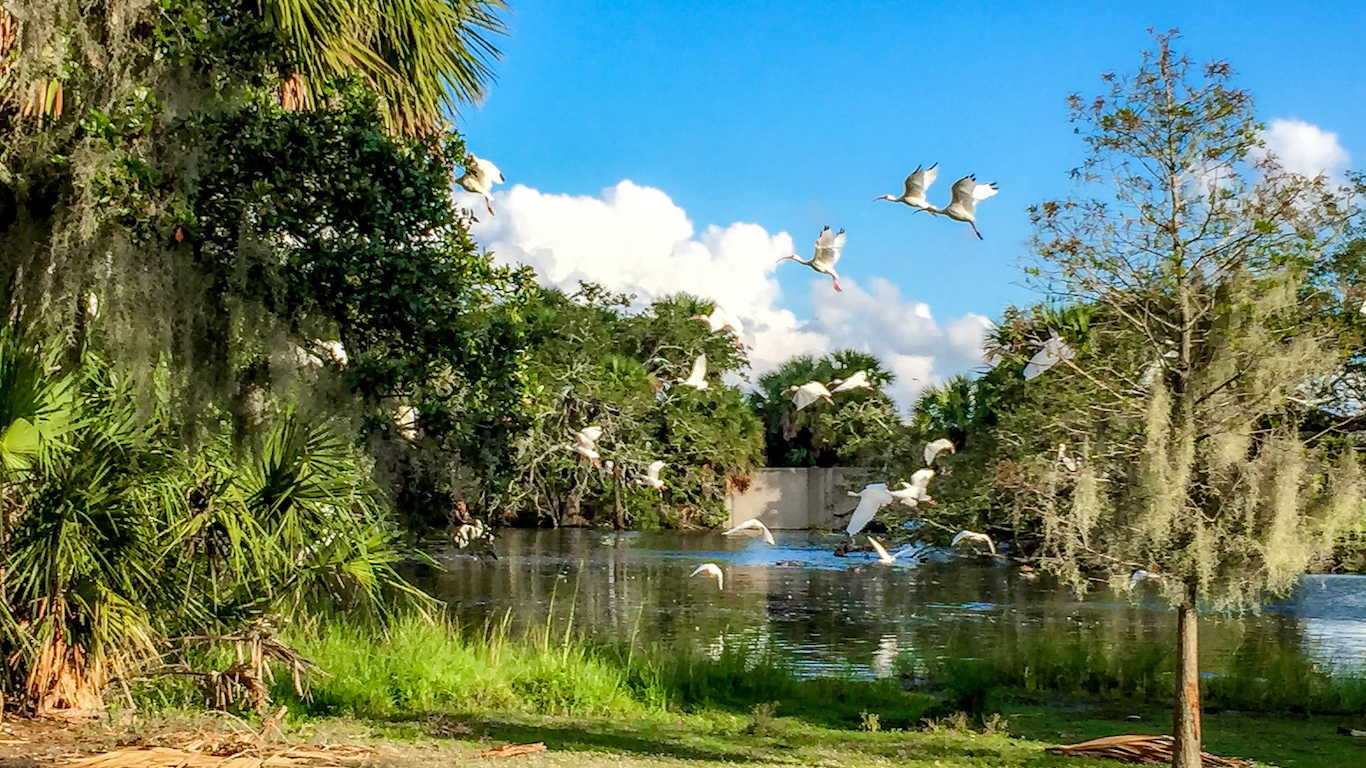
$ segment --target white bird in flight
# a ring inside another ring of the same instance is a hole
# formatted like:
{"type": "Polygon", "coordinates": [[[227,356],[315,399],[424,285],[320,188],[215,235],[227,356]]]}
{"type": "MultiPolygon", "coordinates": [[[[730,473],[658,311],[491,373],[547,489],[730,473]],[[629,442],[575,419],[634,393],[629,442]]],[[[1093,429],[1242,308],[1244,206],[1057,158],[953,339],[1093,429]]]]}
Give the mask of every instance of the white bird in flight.
{"type": "Polygon", "coordinates": [[[700,565],[689,575],[691,578],[700,574],[716,578],[719,590],[723,589],[724,577],[722,571],[716,564],[708,562],[700,565]]]}
{"type": "Polygon", "coordinates": [[[719,305],[715,305],[709,314],[692,315],[689,319],[705,321],[713,332],[727,332],[739,337],[743,331],[743,327],[741,321],[729,313],[719,305]]]}
{"type": "Polygon", "coordinates": [[[707,381],[707,361],[705,353],[700,355],[694,360],[690,374],[686,379],[676,382],[682,386],[690,387],[700,391],[705,391],[709,389],[709,385],[707,381]]]}
{"type": "Polygon", "coordinates": [[[765,524],[756,518],[752,518],[741,523],[730,529],[723,532],[723,535],[728,536],[734,535],[751,530],[760,532],[765,542],[770,545],[774,545],[775,541],[771,532],[765,524]]]}
{"type": "Polygon", "coordinates": [[[491,189],[494,184],[504,182],[503,174],[499,170],[492,162],[477,157],[471,154],[470,159],[474,167],[472,171],[467,168],[466,173],[456,182],[467,191],[484,197],[489,215],[495,215],[491,203],[491,189]]]}
{"type": "Polygon", "coordinates": [[[798,411],[802,410],[818,401],[823,400],[833,405],[834,401],[830,392],[825,385],[818,381],[812,380],[800,385],[793,385],[784,392],[791,394],[793,403],[798,411]]]}
{"type": "Polygon", "coordinates": [[[961,543],[966,542],[973,545],[980,544],[985,544],[993,556],[997,554],[994,542],[989,535],[982,533],[966,530],[962,530],[955,535],[951,542],[951,546],[957,546],[961,543]]]}
{"type": "Polygon", "coordinates": [[[1151,572],[1144,569],[1137,569],[1131,573],[1128,584],[1128,589],[1132,590],[1140,583],[1144,581],[1159,582],[1162,578],[1160,574],[1151,572]]]}
{"type": "Polygon", "coordinates": [[[574,441],[572,445],[562,446],[588,459],[596,467],[601,466],[599,460],[599,454],[596,450],[596,444],[603,432],[603,427],[596,425],[591,425],[576,431],[571,431],[571,435],[574,441]]]}
{"type": "Polygon", "coordinates": [[[663,491],[667,485],[659,477],[659,472],[667,465],[661,460],[656,460],[647,466],[646,476],[643,482],[647,485],[659,491],[663,491]]]}
{"type": "Polygon", "coordinates": [[[884,483],[867,484],[860,492],[849,492],[848,495],[858,497],[859,501],[846,527],[846,532],[852,537],[861,531],[874,517],[881,508],[893,502],[895,498],[884,483]]]}
{"type": "Polygon", "coordinates": [[[810,267],[816,271],[831,277],[833,286],[836,291],[842,291],[838,282],[838,275],[833,267],[840,257],[841,251],[845,241],[845,233],[843,229],[833,235],[827,225],[821,232],[816,241],[813,256],[809,261],[804,261],[794,254],[781,258],[778,263],[784,260],[793,260],[799,263],[810,267]]]}
{"type": "Polygon", "coordinates": [[[937,176],[937,163],[927,168],[918,167],[905,179],[903,196],[898,197],[890,194],[881,196],[875,199],[903,203],[917,210],[923,210],[933,215],[937,215],[939,211],[926,199],[926,191],[935,180],[937,176]]]}
{"type": "Polygon", "coordinates": [[[868,390],[873,390],[874,386],[869,380],[866,370],[859,370],[844,379],[837,379],[830,382],[833,387],[830,391],[832,394],[851,391],[859,389],[868,390]]]}
{"type": "Polygon", "coordinates": [[[1069,361],[1075,357],[1075,352],[1058,334],[1056,330],[1050,329],[1050,338],[1046,340],[1039,351],[1032,357],[1023,370],[1023,375],[1026,380],[1031,380],[1050,369],[1063,360],[1069,361]]]}
{"type": "Polygon", "coordinates": [[[900,488],[890,492],[894,500],[908,507],[917,507],[920,501],[926,501],[933,502],[933,498],[928,495],[928,485],[935,475],[935,471],[927,467],[916,471],[912,474],[910,483],[902,482],[900,488]]]}
{"type": "Polygon", "coordinates": [[[962,178],[955,182],[952,188],[952,199],[949,205],[937,211],[951,219],[969,224],[978,238],[983,238],[975,223],[975,209],[978,202],[994,195],[998,192],[995,182],[983,184],[977,182],[974,174],[962,178]]]}
{"type": "Polygon", "coordinates": [[[932,466],[936,458],[941,452],[946,451],[952,453],[956,453],[956,448],[953,442],[946,438],[940,438],[928,443],[925,447],[923,453],[926,466],[932,466]]]}
{"type": "Polygon", "coordinates": [[[896,560],[912,550],[921,549],[913,545],[909,545],[894,553],[889,553],[881,542],[869,534],[868,539],[878,557],[879,564],[886,565],[891,565],[895,564],[896,560]]]}

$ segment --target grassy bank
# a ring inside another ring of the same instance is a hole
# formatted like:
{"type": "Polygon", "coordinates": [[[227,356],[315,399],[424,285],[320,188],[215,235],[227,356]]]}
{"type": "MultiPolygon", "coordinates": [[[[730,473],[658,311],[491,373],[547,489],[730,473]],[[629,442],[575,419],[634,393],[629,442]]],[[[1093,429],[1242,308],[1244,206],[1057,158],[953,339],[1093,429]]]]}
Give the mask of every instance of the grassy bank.
{"type": "Polygon", "coordinates": [[[887,726],[908,727],[918,723],[939,699],[931,695],[904,691],[896,680],[801,679],[776,655],[735,647],[714,657],[696,653],[674,653],[659,647],[644,648],[585,645],[566,631],[548,626],[521,636],[510,635],[506,624],[467,629],[447,620],[430,621],[410,616],[379,626],[330,620],[293,631],[289,641],[328,674],[313,679],[307,697],[297,697],[286,679],[277,680],[273,693],[295,710],[311,714],[390,718],[430,712],[493,712],[542,715],[647,717],[705,710],[746,713],[763,704],[831,727],[859,727],[866,712],[876,713],[887,726]]]}
{"type": "MultiPolygon", "coordinates": [[[[1044,746],[1119,733],[1163,733],[1170,728],[1164,696],[1122,697],[1118,683],[1091,690],[1078,680],[1124,680],[1133,658],[1090,659],[1097,669],[1082,673],[1078,650],[1062,645],[1017,656],[948,654],[933,661],[927,690],[905,691],[898,680],[802,679],[774,655],[732,648],[714,657],[697,653],[666,653],[664,649],[588,645],[552,625],[514,636],[505,624],[473,628],[406,616],[384,626],[333,618],[290,628],[288,640],[327,673],[313,677],[307,697],[295,696],[287,676],[279,675],[271,688],[276,701],[289,705],[288,732],[302,739],[362,736],[403,746],[395,766],[441,765],[489,743],[544,741],[553,753],[531,761],[562,767],[688,765],[703,768],[726,763],[884,765],[890,760],[913,766],[1052,766],[1088,764],[1044,755],[1044,746]],[[1032,690],[1018,677],[1027,660],[1032,690]],[[975,710],[972,716],[952,715],[962,707],[975,710]]],[[[1366,725],[1354,717],[1210,712],[1205,721],[1208,747],[1219,754],[1249,757],[1283,768],[1326,768],[1354,764],[1366,757],[1366,747],[1334,732],[1338,725],[1366,725]]],[[[144,708],[193,708],[203,699],[188,683],[162,681],[137,691],[144,708]]],[[[1246,694],[1231,685],[1211,689],[1265,704],[1265,685],[1246,694]]],[[[1327,697],[1341,703],[1345,687],[1327,697]]]]}
{"type": "MultiPolygon", "coordinates": [[[[1012,701],[1048,699],[1143,708],[1167,706],[1173,678],[1170,648],[1153,642],[1097,643],[1077,637],[1047,640],[961,642],[930,658],[900,660],[908,686],[901,679],[803,678],[775,653],[730,642],[718,655],[653,646],[585,644],[563,626],[549,624],[514,635],[506,623],[464,628],[451,621],[406,616],[383,625],[331,618],[292,628],[287,640],[328,674],[313,679],[308,697],[296,697],[287,678],[276,680],[273,695],[310,714],[385,717],[437,711],[496,712],[564,716],[634,716],[713,709],[748,714],[755,706],[774,704],[781,712],[833,727],[859,727],[867,712],[878,716],[885,727],[913,727],[923,719],[965,711],[977,721],[1000,712],[1012,701]]],[[[1237,653],[1231,664],[1203,682],[1206,709],[1272,714],[1352,714],[1366,711],[1366,679],[1358,674],[1329,674],[1292,649],[1270,645],[1237,653]]]]}
{"type": "MultiPolygon", "coordinates": [[[[942,654],[908,663],[928,677],[929,684],[953,695],[968,709],[992,709],[1002,696],[1059,696],[1091,702],[1134,702],[1165,705],[1173,691],[1175,655],[1170,643],[1131,638],[1120,641],[1092,638],[1080,633],[1064,636],[1018,636],[1008,627],[992,638],[964,637],[955,639],[942,654]]],[[[1280,642],[1263,642],[1247,638],[1224,664],[1203,664],[1202,697],[1207,711],[1233,710],[1274,714],[1351,714],[1366,711],[1366,678],[1358,667],[1329,672],[1295,649],[1280,642]]]]}

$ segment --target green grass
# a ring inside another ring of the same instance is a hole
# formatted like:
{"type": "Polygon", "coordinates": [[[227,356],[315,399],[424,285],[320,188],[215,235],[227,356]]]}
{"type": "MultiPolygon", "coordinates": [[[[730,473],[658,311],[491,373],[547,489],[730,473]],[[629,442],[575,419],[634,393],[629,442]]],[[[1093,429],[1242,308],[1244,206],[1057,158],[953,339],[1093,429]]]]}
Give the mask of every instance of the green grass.
{"type": "Polygon", "coordinates": [[[349,715],[368,718],[389,718],[435,712],[488,712],[568,716],[647,716],[705,709],[749,713],[756,704],[774,703],[785,712],[830,726],[857,727],[866,711],[877,710],[884,727],[913,727],[937,700],[934,696],[905,692],[896,680],[800,679],[775,655],[735,646],[715,658],[695,653],[675,653],[658,646],[647,649],[587,646],[565,632],[546,628],[519,638],[509,636],[506,623],[468,632],[452,622],[407,616],[382,625],[327,619],[293,631],[287,641],[327,673],[311,680],[307,697],[296,697],[287,678],[278,677],[272,693],[295,710],[317,715],[349,715]]]}
{"type": "MultiPolygon", "coordinates": [[[[756,717],[712,710],[689,714],[660,714],[631,718],[601,718],[522,715],[496,716],[465,714],[383,721],[326,718],[294,723],[292,735],[302,739],[335,741],[371,739],[396,747],[387,765],[402,768],[446,767],[477,750],[504,743],[544,742],[550,752],[524,759],[532,768],[567,768],[687,766],[691,768],[732,768],[737,764],[761,766],[839,766],[843,768],[1063,768],[1117,768],[1121,763],[1057,757],[1044,752],[1049,746],[1120,733],[1161,733],[1167,721],[1156,712],[1132,722],[1116,711],[1024,707],[1011,710],[1008,729],[992,732],[955,726],[874,732],[823,727],[797,717],[764,718],[762,727],[756,728],[756,717]]],[[[1343,768],[1360,764],[1366,745],[1333,733],[1336,722],[1325,718],[1257,718],[1219,714],[1206,720],[1207,749],[1218,754],[1256,759],[1259,765],[1280,768],[1343,768]]]]}
{"type": "MultiPolygon", "coordinates": [[[[905,666],[922,666],[934,684],[969,711],[996,711],[1003,695],[1018,692],[1034,695],[1059,695],[1087,701],[1137,702],[1166,705],[1174,686],[1174,651],[1169,643],[1146,639],[1093,637],[1081,632],[1060,636],[1021,636],[1008,626],[992,637],[966,636],[951,641],[946,651],[924,660],[905,659],[905,666]]],[[[1282,642],[1261,642],[1247,638],[1221,667],[1201,666],[1215,674],[1201,681],[1204,707],[1265,713],[1320,714],[1348,714],[1366,711],[1366,677],[1359,670],[1330,673],[1282,642]]]]}
{"type": "MultiPolygon", "coordinates": [[[[739,762],[765,765],[1026,767],[1116,765],[1051,757],[1043,747],[1117,733],[1164,733],[1170,728],[1159,679],[1144,683],[1145,697],[1121,697],[1134,660],[1089,658],[1065,644],[1009,658],[1031,666],[1032,692],[1019,684],[1007,660],[978,648],[978,657],[947,655],[932,662],[937,694],[907,692],[894,680],[869,681],[843,677],[802,679],[773,654],[732,646],[717,657],[649,648],[588,645],[549,625],[519,637],[510,635],[507,623],[472,629],[408,615],[383,625],[334,617],[294,626],[285,638],[328,673],[312,679],[308,697],[295,696],[286,675],[278,675],[272,690],[277,701],[289,705],[292,736],[346,740],[361,736],[383,740],[398,747],[392,766],[444,765],[490,743],[544,741],[553,752],[526,761],[564,768],[687,766],[706,768],[739,762]],[[960,708],[976,711],[974,717],[946,717],[960,708]],[[939,727],[927,727],[927,718],[939,718],[939,727]]],[[[1366,747],[1335,733],[1337,725],[1366,726],[1353,717],[1262,715],[1226,712],[1206,715],[1207,748],[1219,754],[1254,758],[1280,768],[1334,768],[1366,762],[1366,747]]],[[[1264,701],[1269,686],[1302,684],[1303,666],[1288,662],[1263,669],[1262,683],[1237,670],[1222,680],[1252,682],[1261,687],[1239,689],[1224,681],[1210,686],[1227,700],[1264,701]]],[[[184,681],[164,681],[136,693],[143,706],[194,708],[200,694],[184,681]]],[[[1333,684],[1327,689],[1299,693],[1321,702],[1333,684]]]]}

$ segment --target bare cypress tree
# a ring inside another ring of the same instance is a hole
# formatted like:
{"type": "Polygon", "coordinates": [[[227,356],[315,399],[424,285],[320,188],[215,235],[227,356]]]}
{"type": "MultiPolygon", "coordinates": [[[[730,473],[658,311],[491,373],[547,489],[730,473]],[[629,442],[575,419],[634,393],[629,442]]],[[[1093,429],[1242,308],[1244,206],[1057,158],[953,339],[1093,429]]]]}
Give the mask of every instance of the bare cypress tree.
{"type": "Polygon", "coordinates": [[[1068,414],[1065,428],[1084,449],[1080,468],[1054,487],[1067,496],[1044,513],[1045,563],[1080,591],[1098,571],[1122,586],[1138,568],[1157,574],[1163,594],[1179,611],[1173,766],[1199,767],[1201,736],[1196,604],[1244,610],[1290,590],[1303,572],[1328,553],[1346,525],[1359,525],[1363,514],[1358,463],[1352,452],[1330,455],[1300,432],[1295,404],[1342,365],[1341,346],[1313,311],[1323,300],[1309,280],[1348,223],[1347,202],[1322,175],[1314,179],[1284,171],[1262,147],[1249,93],[1232,87],[1230,66],[1218,62],[1197,69],[1170,48],[1175,32],[1159,36],[1135,76],[1104,75],[1109,92],[1092,100],[1070,97],[1071,118],[1090,149],[1084,164],[1073,172],[1084,192],[1031,208],[1039,265],[1030,272],[1052,296],[1090,304],[1106,319],[1092,333],[1113,335],[1099,346],[1124,352],[1089,366],[1083,353],[1072,374],[1084,376],[1097,395],[1094,411],[1068,414]]]}

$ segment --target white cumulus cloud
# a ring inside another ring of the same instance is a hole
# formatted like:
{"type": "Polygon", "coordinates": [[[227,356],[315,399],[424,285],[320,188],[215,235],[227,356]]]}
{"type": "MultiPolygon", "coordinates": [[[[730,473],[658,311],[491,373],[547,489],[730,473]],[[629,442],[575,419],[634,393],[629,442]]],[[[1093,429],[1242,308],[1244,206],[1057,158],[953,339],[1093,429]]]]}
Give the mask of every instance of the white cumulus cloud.
{"type": "MultiPolygon", "coordinates": [[[[543,284],[573,291],[581,280],[597,283],[612,291],[636,294],[642,302],[683,291],[714,301],[742,320],[754,374],[762,374],[797,354],[822,354],[843,347],[876,353],[899,378],[890,393],[906,408],[921,388],[981,363],[981,340],[990,320],[971,313],[940,326],[925,303],[903,298],[896,284],[876,277],[865,288],[851,279],[842,279],[843,293],[833,293],[828,279],[813,279],[808,301],[810,317],[804,320],[784,305],[774,273],[778,259],[794,252],[788,233],[771,234],[756,224],[709,225],[699,233],[682,209],[662,191],[625,180],[594,197],[548,194],[519,184],[495,195],[496,217],[483,216],[472,232],[500,263],[532,265],[543,284]]],[[[457,199],[472,208],[475,199],[457,190],[457,199]]]]}
{"type": "Polygon", "coordinates": [[[1350,160],[1350,153],[1341,146],[1336,133],[1324,130],[1313,124],[1297,119],[1278,119],[1272,119],[1261,135],[1267,149],[1278,158],[1281,164],[1286,170],[1312,177],[1322,173],[1331,177],[1338,176],[1346,169],[1350,160]]]}

